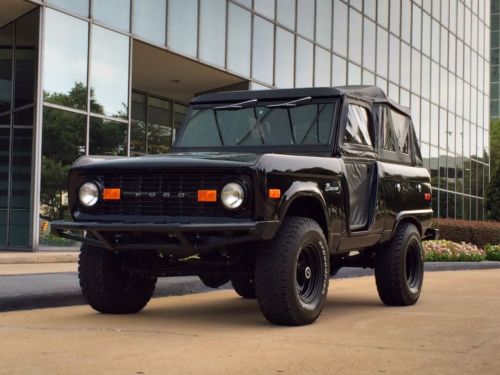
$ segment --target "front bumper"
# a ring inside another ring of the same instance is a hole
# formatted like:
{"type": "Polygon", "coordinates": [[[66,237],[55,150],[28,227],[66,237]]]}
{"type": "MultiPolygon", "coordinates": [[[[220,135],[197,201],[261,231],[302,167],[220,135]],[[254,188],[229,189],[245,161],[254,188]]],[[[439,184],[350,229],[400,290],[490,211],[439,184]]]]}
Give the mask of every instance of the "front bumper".
{"type": "Polygon", "coordinates": [[[212,248],[226,246],[251,241],[271,239],[279,228],[279,220],[272,220],[268,221],[255,221],[216,223],[135,223],[113,222],[109,223],[97,222],[52,221],[51,226],[52,231],[59,236],[105,248],[114,252],[129,250],[156,250],[179,256],[190,256],[212,248]],[[71,233],[76,231],[85,231],[87,235],[71,233]]]}

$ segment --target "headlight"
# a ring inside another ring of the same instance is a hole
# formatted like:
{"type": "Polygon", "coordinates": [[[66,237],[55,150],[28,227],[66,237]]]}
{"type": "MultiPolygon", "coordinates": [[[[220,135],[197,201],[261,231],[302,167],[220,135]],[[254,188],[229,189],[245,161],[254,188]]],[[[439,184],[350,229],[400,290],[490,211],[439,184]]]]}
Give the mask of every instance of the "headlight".
{"type": "Polygon", "coordinates": [[[98,201],[99,197],[99,188],[95,183],[91,182],[87,182],[82,185],[81,186],[79,190],[79,199],[82,205],[86,206],[87,207],[91,207],[95,205],[98,201]]]}
{"type": "Polygon", "coordinates": [[[223,188],[221,192],[221,200],[225,208],[232,210],[241,207],[244,201],[245,195],[243,187],[238,183],[233,182],[226,184],[223,188]]]}

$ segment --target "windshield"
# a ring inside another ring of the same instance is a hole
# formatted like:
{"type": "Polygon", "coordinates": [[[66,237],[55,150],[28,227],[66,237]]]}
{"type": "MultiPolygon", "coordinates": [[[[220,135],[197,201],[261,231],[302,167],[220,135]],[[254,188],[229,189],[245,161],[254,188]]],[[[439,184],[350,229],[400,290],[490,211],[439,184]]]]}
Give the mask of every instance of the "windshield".
{"type": "Polygon", "coordinates": [[[235,146],[279,146],[302,145],[325,145],[329,144],[335,111],[336,102],[296,105],[289,102],[282,105],[257,105],[244,107],[239,105],[210,108],[193,108],[175,147],[182,147],[197,148],[235,146]]]}

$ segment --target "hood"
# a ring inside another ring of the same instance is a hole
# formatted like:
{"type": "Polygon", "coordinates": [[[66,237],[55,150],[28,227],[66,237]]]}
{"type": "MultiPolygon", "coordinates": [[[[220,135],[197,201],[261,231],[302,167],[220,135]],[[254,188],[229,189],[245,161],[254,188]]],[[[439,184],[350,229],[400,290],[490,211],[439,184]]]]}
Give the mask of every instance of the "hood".
{"type": "Polygon", "coordinates": [[[187,167],[207,168],[214,167],[225,167],[230,168],[246,166],[251,166],[257,163],[262,155],[253,153],[238,153],[216,152],[184,152],[159,155],[154,155],[138,157],[120,157],[98,156],[85,156],[78,159],[73,164],[72,169],[108,169],[149,168],[176,167],[180,168],[187,167]]]}

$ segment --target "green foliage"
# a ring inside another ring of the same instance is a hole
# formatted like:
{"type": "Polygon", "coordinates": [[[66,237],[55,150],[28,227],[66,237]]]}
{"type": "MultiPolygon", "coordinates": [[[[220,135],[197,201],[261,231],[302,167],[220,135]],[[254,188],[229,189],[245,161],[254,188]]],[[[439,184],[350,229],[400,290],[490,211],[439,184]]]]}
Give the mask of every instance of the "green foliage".
{"type": "Polygon", "coordinates": [[[43,156],[42,160],[41,191],[40,200],[42,204],[46,204],[49,208],[48,216],[52,219],[62,219],[64,214],[62,208],[62,193],[66,190],[67,180],[67,176],[69,169],[69,165],[64,165],[59,161],[43,156]]]}
{"type": "Polygon", "coordinates": [[[491,122],[490,127],[490,143],[491,165],[491,170],[495,172],[499,166],[500,168],[500,118],[491,122]]]}
{"type": "Polygon", "coordinates": [[[492,261],[500,261],[500,244],[494,245],[489,244],[485,246],[486,259],[492,261]]]}
{"type": "Polygon", "coordinates": [[[433,227],[440,229],[439,238],[459,243],[463,241],[464,242],[470,243],[482,248],[487,244],[500,244],[500,222],[467,221],[468,220],[439,219],[433,222],[433,227]]]}
{"type": "Polygon", "coordinates": [[[485,206],[488,212],[488,219],[496,221],[500,221],[500,164],[498,164],[495,170],[492,170],[492,174],[491,179],[487,187],[486,191],[486,195],[485,206]]]}
{"type": "Polygon", "coordinates": [[[477,246],[465,243],[457,243],[445,240],[436,240],[432,241],[423,241],[424,260],[428,262],[453,261],[470,262],[480,261],[484,260],[484,251],[478,248],[477,246]]]}

